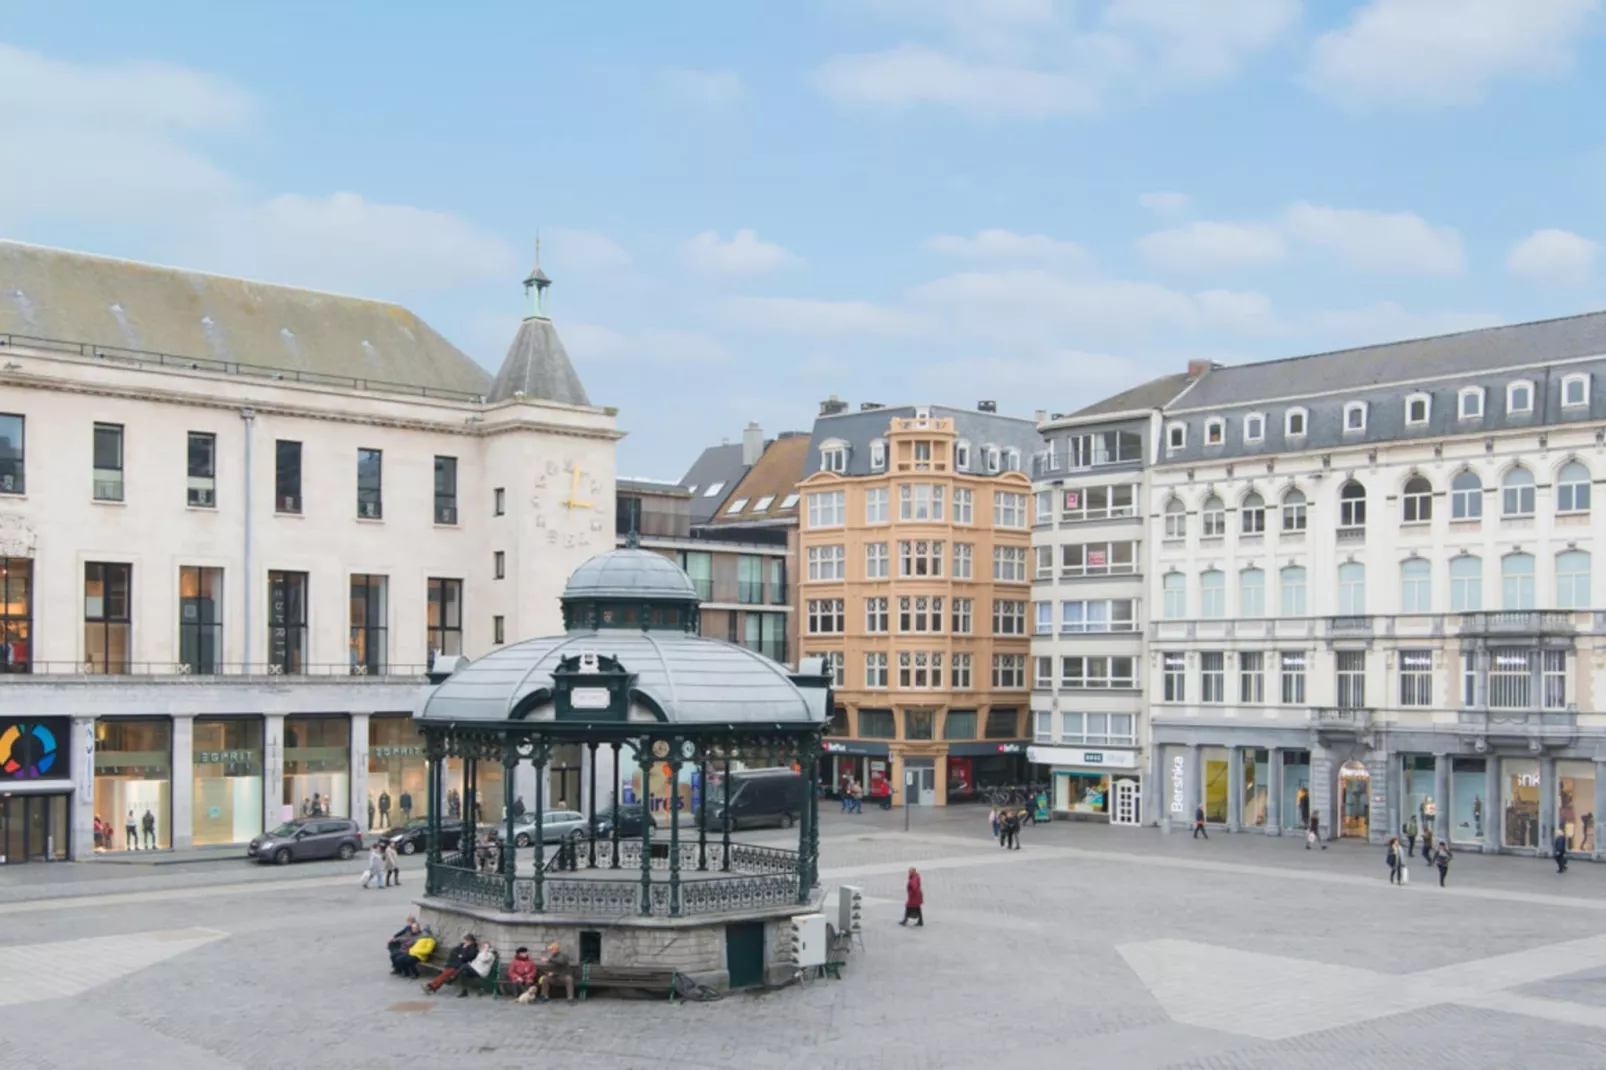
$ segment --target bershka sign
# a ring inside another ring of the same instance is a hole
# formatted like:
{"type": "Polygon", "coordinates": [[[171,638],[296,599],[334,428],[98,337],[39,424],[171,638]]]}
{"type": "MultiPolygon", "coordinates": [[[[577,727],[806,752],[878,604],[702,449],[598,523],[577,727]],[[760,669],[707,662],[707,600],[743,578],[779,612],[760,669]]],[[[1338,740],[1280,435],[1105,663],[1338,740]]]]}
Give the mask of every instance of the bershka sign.
{"type": "Polygon", "coordinates": [[[1185,782],[1186,778],[1186,757],[1182,754],[1177,754],[1173,756],[1170,810],[1173,814],[1186,814],[1185,796],[1186,792],[1185,782]]]}

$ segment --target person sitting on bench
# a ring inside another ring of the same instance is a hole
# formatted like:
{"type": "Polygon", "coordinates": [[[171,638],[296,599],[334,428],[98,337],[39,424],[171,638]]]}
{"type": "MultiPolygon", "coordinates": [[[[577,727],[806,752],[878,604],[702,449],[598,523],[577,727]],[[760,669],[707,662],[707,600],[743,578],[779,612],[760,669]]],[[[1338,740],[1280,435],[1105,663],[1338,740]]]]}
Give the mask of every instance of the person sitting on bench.
{"type": "Polygon", "coordinates": [[[529,955],[529,948],[521,946],[516,949],[515,955],[508,965],[506,972],[506,978],[501,987],[503,994],[517,998],[535,986],[537,979],[537,964],[529,955]]]}
{"type": "Polygon", "coordinates": [[[553,981],[562,982],[565,987],[567,1000],[572,1003],[575,998],[574,978],[569,959],[561,950],[560,945],[553,941],[547,948],[538,965],[540,975],[538,985],[539,997],[542,1002],[549,1001],[549,988],[553,981]]]}
{"type": "Polygon", "coordinates": [[[455,979],[461,971],[467,969],[479,954],[479,946],[474,935],[470,932],[464,936],[462,941],[449,955],[444,967],[435,979],[424,984],[425,991],[431,994],[437,993],[441,987],[455,979]]]}

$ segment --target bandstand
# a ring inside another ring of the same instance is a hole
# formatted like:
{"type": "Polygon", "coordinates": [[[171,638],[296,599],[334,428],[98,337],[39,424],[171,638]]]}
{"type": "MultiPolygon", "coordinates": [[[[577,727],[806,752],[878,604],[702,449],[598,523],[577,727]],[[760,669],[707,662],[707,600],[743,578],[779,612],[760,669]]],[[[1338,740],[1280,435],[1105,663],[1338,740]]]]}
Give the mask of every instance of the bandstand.
{"type": "Polygon", "coordinates": [[[430,759],[427,883],[419,917],[446,940],[470,930],[509,958],[517,945],[536,947],[557,940],[576,963],[672,969],[717,989],[788,978],[791,916],[819,908],[816,769],[830,704],[830,678],[816,660],[797,673],[748,649],[698,635],[697,588],[683,571],[663,556],[631,547],[592,558],[572,574],[562,599],[565,634],[514,643],[433,679],[414,717],[430,759]],[[803,771],[794,846],[743,844],[720,814],[719,795],[737,770],[788,765],[803,771]],[[514,786],[527,766],[535,772],[533,830],[544,830],[546,768],[559,747],[570,753],[584,751],[583,809],[591,820],[611,818],[607,835],[581,833],[550,844],[544,834],[525,835],[530,847],[517,846],[514,786]],[[466,806],[461,850],[442,851],[439,819],[448,790],[460,787],[463,799],[478,799],[477,773],[484,762],[501,763],[504,815],[494,865],[477,864],[474,846],[488,830],[466,806]],[[620,801],[627,784],[651,820],[642,820],[640,836],[620,837],[620,801]],[[448,782],[446,759],[459,759],[462,783],[448,782]]]}

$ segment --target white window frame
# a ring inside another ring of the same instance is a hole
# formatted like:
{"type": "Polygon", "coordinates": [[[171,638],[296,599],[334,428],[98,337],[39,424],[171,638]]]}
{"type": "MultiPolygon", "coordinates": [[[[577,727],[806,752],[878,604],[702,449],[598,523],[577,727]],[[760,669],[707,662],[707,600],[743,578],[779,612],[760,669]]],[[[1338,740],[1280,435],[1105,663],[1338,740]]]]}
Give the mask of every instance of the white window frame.
{"type": "Polygon", "coordinates": [[[968,470],[970,463],[971,444],[966,440],[959,440],[954,447],[954,466],[957,471],[963,471],[968,470]]]}
{"type": "Polygon", "coordinates": [[[1164,524],[1163,537],[1167,540],[1181,540],[1186,538],[1187,530],[1187,514],[1185,506],[1179,499],[1173,497],[1166,504],[1163,511],[1164,524]]]}
{"type": "Polygon", "coordinates": [[[1470,468],[1463,468],[1452,476],[1450,483],[1451,521],[1479,521],[1482,517],[1482,510],[1485,488],[1479,474],[1470,468]],[[1478,488],[1457,487],[1456,483],[1468,474],[1478,481],[1478,488]]]}
{"type": "Polygon", "coordinates": [[[886,451],[887,445],[884,440],[877,439],[870,442],[870,467],[872,471],[883,471],[886,466],[886,451]]]}
{"type": "Polygon", "coordinates": [[[867,525],[878,525],[890,523],[890,496],[889,489],[885,487],[868,488],[865,493],[865,521],[867,525]]]}
{"type": "Polygon", "coordinates": [[[736,499],[728,506],[725,512],[726,516],[738,514],[743,511],[748,505],[749,499],[744,497],[736,499]]]}
{"type": "Polygon", "coordinates": [[[1537,509],[1537,478],[1532,470],[1522,465],[1517,465],[1507,471],[1501,478],[1500,486],[1502,519],[1525,519],[1535,517],[1537,509]],[[1526,481],[1511,482],[1519,471],[1526,476],[1526,481]]]}
{"type": "Polygon", "coordinates": [[[988,446],[986,449],[986,469],[989,474],[996,474],[1000,472],[1001,466],[1001,452],[999,448],[995,446],[988,446]]]}
{"type": "Polygon", "coordinates": [[[1367,427],[1368,409],[1368,403],[1360,401],[1351,401],[1344,404],[1342,432],[1346,434],[1357,433],[1364,433],[1367,427]],[[1352,414],[1358,415],[1358,420],[1352,424],[1352,414]]]}
{"type": "Polygon", "coordinates": [[[1431,395],[1424,393],[1412,393],[1405,398],[1405,425],[1410,426],[1423,426],[1429,423],[1431,418],[1431,395]],[[1413,418],[1413,407],[1418,403],[1422,404],[1422,414],[1420,418],[1413,418]]]}
{"type": "Polygon", "coordinates": [[[1204,427],[1204,445],[1218,447],[1225,445],[1225,420],[1218,417],[1213,417],[1206,420],[1204,427]]]}
{"type": "Polygon", "coordinates": [[[1309,421],[1308,410],[1302,407],[1296,407],[1288,410],[1285,414],[1285,438],[1303,438],[1308,435],[1309,421]],[[1293,426],[1296,416],[1299,421],[1299,429],[1295,430],[1293,426]]]}
{"type": "Polygon", "coordinates": [[[1219,495],[1211,493],[1201,505],[1201,538],[1223,538],[1226,531],[1226,505],[1219,495]]]}
{"type": "Polygon", "coordinates": [[[1458,420],[1480,420],[1484,417],[1485,405],[1485,393],[1483,387],[1465,387],[1458,392],[1457,415],[1458,420]]]}
{"type": "Polygon", "coordinates": [[[821,448],[821,470],[841,474],[845,473],[846,469],[848,449],[845,444],[837,443],[835,444],[824,444],[821,448]]]}
{"type": "Polygon", "coordinates": [[[1174,422],[1166,425],[1166,449],[1167,453],[1179,451],[1186,448],[1187,432],[1187,424],[1179,422],[1174,422]]]}
{"type": "Polygon", "coordinates": [[[1557,472],[1555,487],[1556,511],[1558,515],[1586,515],[1590,512],[1592,477],[1587,464],[1575,457],[1565,462],[1557,472]],[[1586,477],[1584,481],[1563,481],[1562,477],[1573,464],[1584,469],[1586,477]],[[1567,500],[1564,507],[1564,496],[1567,500]]]}
{"type": "Polygon", "coordinates": [[[1005,454],[1006,470],[1014,472],[1021,471],[1021,454],[1019,450],[1011,447],[1005,454]]]}
{"type": "Polygon", "coordinates": [[[1260,443],[1264,440],[1265,428],[1265,419],[1264,414],[1258,412],[1245,415],[1243,422],[1243,435],[1245,443],[1260,443]]]}
{"type": "Polygon", "coordinates": [[[844,544],[826,544],[808,547],[806,553],[806,575],[809,582],[825,582],[840,581],[846,579],[846,549],[844,544]]]}
{"type": "Polygon", "coordinates": [[[1562,409],[1585,408],[1589,405],[1590,385],[1590,375],[1586,373],[1572,373],[1563,377],[1561,385],[1561,405],[1562,409]],[[1569,401],[1570,388],[1575,384],[1582,384],[1582,398],[1577,401],[1569,401]]]}
{"type": "Polygon", "coordinates": [[[1531,414],[1534,410],[1534,405],[1536,393],[1534,382],[1526,380],[1517,380],[1507,384],[1506,391],[1506,410],[1508,415],[1517,414],[1531,414]],[[1514,403],[1514,395],[1520,389],[1527,389],[1527,405],[1520,407],[1514,403]]]}
{"type": "Polygon", "coordinates": [[[866,689],[883,690],[888,688],[888,660],[886,652],[867,652],[865,656],[866,670],[866,689]]]}
{"type": "Polygon", "coordinates": [[[808,496],[808,525],[810,529],[823,529],[841,527],[845,526],[845,491],[841,490],[810,492],[808,496]],[[825,506],[828,502],[832,507],[828,511],[825,506]]]}
{"type": "Polygon", "coordinates": [[[865,597],[865,631],[870,634],[883,634],[890,631],[889,600],[887,596],[865,597]]]}

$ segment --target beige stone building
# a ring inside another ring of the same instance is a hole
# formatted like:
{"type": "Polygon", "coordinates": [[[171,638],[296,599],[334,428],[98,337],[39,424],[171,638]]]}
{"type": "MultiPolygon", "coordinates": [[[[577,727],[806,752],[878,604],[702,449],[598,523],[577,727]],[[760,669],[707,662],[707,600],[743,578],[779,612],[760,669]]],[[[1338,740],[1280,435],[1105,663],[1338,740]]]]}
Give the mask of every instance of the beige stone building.
{"type": "Polygon", "coordinates": [[[801,628],[800,657],[826,656],[836,675],[834,714],[821,780],[837,791],[850,775],[872,792],[885,780],[898,803],[908,782],[918,805],[939,805],[979,796],[989,787],[1024,782],[1029,648],[1031,482],[1023,469],[1039,443],[1032,421],[1000,416],[988,401],[973,411],[930,406],[864,406],[854,413],[834,397],[823,404],[812,434],[801,492],[798,610],[801,628]]]}

